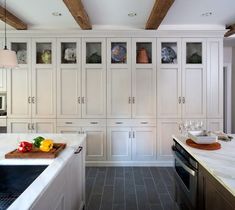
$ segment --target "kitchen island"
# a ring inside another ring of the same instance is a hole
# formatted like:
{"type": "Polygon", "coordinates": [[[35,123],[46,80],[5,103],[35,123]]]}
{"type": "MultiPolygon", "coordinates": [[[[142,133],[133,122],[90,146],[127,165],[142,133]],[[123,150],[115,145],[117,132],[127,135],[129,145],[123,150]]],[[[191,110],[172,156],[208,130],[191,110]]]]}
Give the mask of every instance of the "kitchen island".
{"type": "Polygon", "coordinates": [[[186,137],[180,136],[173,136],[173,139],[178,143],[197,161],[199,165],[198,170],[198,196],[197,203],[198,201],[197,209],[204,210],[211,209],[215,210],[219,209],[228,210],[235,210],[235,140],[229,141],[230,142],[218,141],[221,145],[221,149],[212,151],[196,149],[191,147],[186,144],[186,137]]]}
{"type": "Polygon", "coordinates": [[[86,135],[70,134],[0,134],[0,166],[19,165],[37,165],[48,166],[8,208],[9,210],[44,209],[82,209],[84,205],[85,195],[85,143],[86,135]],[[61,152],[57,158],[53,159],[5,159],[5,154],[13,150],[17,147],[19,140],[31,140],[37,136],[41,136],[52,139],[57,143],[66,143],[67,145],[65,149],[61,152]]]}

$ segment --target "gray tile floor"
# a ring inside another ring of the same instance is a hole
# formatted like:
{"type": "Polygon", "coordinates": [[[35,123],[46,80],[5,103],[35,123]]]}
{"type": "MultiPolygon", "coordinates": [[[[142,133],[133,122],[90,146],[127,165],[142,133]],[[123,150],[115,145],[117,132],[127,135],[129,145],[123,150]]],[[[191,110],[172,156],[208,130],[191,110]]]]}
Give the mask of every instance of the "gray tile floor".
{"type": "Polygon", "coordinates": [[[173,173],[174,173],[173,168],[165,167],[86,167],[86,210],[174,210],[174,196],[173,173]]]}

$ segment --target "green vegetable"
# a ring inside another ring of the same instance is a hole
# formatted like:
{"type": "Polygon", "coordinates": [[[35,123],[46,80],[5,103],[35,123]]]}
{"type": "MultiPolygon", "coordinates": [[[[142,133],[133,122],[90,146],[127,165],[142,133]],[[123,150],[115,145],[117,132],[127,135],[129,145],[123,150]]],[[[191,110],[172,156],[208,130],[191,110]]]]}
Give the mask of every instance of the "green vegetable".
{"type": "Polygon", "coordinates": [[[43,137],[39,136],[33,139],[33,145],[38,148],[40,147],[41,143],[44,139],[43,137]]]}

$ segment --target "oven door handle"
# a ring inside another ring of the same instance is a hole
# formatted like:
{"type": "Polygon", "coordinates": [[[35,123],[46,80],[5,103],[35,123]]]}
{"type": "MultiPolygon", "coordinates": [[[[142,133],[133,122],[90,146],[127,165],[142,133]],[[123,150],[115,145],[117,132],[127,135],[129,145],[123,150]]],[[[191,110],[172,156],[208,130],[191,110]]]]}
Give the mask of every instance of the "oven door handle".
{"type": "Polygon", "coordinates": [[[190,168],[184,163],[183,162],[178,156],[177,158],[177,156],[174,152],[174,156],[175,158],[185,170],[193,176],[197,175],[196,174],[195,171],[190,168]]]}

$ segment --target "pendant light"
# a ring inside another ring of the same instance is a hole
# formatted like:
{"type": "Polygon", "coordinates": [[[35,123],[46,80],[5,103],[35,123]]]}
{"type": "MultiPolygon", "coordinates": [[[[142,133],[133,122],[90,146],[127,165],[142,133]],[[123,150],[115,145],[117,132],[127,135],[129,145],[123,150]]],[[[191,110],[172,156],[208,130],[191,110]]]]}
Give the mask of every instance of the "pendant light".
{"type": "Polygon", "coordinates": [[[0,50],[0,68],[14,68],[18,66],[17,60],[16,53],[15,51],[9,50],[7,48],[7,44],[6,27],[6,0],[5,1],[5,10],[4,14],[5,18],[5,45],[4,49],[0,50]]]}

